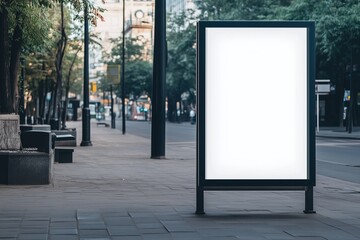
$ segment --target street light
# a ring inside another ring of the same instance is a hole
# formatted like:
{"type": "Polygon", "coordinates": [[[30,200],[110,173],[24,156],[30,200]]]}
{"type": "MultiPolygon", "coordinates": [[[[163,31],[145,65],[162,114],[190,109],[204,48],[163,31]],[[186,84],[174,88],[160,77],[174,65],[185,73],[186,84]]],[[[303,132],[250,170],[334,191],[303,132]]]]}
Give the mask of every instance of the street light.
{"type": "Polygon", "coordinates": [[[151,157],[156,159],[161,158],[165,158],[165,83],[166,51],[166,4],[164,0],[155,0],[155,31],[154,40],[153,83],[152,117],[151,140],[151,157]]]}
{"type": "Polygon", "coordinates": [[[80,145],[81,146],[92,146],[92,144],[90,140],[90,120],[89,97],[89,34],[88,11],[88,6],[86,1],[84,1],[84,82],[83,91],[84,95],[83,98],[84,98],[84,102],[82,112],[82,141],[80,145]]]}
{"type": "Polygon", "coordinates": [[[123,0],[123,14],[122,39],[122,53],[121,76],[121,85],[122,111],[122,134],[125,134],[126,132],[125,117],[125,77],[124,73],[125,69],[125,0],[123,0]]]}
{"type": "Polygon", "coordinates": [[[25,72],[25,59],[26,58],[22,57],[20,59],[21,67],[22,65],[21,72],[19,88],[19,108],[20,124],[25,124],[25,116],[24,99],[24,90],[25,72]]]}

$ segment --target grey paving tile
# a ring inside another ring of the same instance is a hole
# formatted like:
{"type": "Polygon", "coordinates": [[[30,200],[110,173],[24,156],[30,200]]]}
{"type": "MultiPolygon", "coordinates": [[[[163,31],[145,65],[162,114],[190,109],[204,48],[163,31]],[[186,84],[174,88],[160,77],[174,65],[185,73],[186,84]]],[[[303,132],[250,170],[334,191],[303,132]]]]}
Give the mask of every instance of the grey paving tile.
{"type": "Polygon", "coordinates": [[[141,236],[144,238],[142,239],[147,240],[171,240],[172,238],[170,234],[145,234],[141,236]]]}
{"type": "Polygon", "coordinates": [[[182,239],[191,240],[197,240],[202,239],[202,237],[199,233],[195,232],[175,232],[171,233],[172,238],[178,240],[184,240],[182,239]]]}
{"type": "Polygon", "coordinates": [[[294,237],[289,235],[290,234],[282,233],[271,233],[269,234],[264,234],[264,236],[266,239],[273,240],[290,240],[294,239],[294,237]]]}
{"type": "Polygon", "coordinates": [[[112,236],[134,236],[141,235],[141,234],[138,229],[134,226],[109,226],[108,229],[109,234],[112,236]]]}
{"type": "Polygon", "coordinates": [[[50,221],[24,221],[21,223],[21,227],[26,227],[39,228],[48,227],[50,223],[48,222],[50,221]]]}
{"type": "Polygon", "coordinates": [[[78,234],[78,230],[75,228],[51,228],[50,230],[50,234],[53,235],[76,235],[78,234]]]}
{"type": "Polygon", "coordinates": [[[0,238],[16,238],[18,236],[19,232],[19,230],[7,229],[3,229],[5,230],[1,230],[0,233],[0,238]]]}
{"type": "Polygon", "coordinates": [[[18,217],[0,217],[0,223],[5,222],[18,222],[22,221],[22,218],[18,217]]]}
{"type": "Polygon", "coordinates": [[[19,228],[21,226],[21,222],[0,222],[0,229],[4,229],[19,228]]]}
{"type": "Polygon", "coordinates": [[[152,222],[150,223],[138,223],[135,225],[139,228],[161,228],[164,226],[159,222],[152,222]]]}
{"type": "Polygon", "coordinates": [[[80,238],[80,240],[112,240],[109,238],[80,238]]]}
{"type": "Polygon", "coordinates": [[[111,238],[113,240],[142,240],[144,239],[140,236],[116,236],[111,238]]]}
{"type": "Polygon", "coordinates": [[[50,235],[49,238],[49,240],[77,240],[79,239],[78,236],[74,235],[50,235]]]}
{"type": "Polygon", "coordinates": [[[295,237],[294,240],[328,240],[326,238],[320,237],[295,237]]]}
{"type": "Polygon", "coordinates": [[[168,234],[168,231],[163,227],[160,228],[140,228],[139,231],[141,234],[168,234]]]}
{"type": "Polygon", "coordinates": [[[77,228],[77,224],[78,226],[77,222],[72,222],[72,221],[70,222],[51,222],[50,227],[51,228],[77,228]]]}
{"type": "Polygon", "coordinates": [[[49,228],[48,227],[38,228],[27,227],[25,228],[20,228],[20,234],[25,234],[23,233],[32,234],[47,234],[49,232],[49,228]]]}
{"type": "Polygon", "coordinates": [[[112,240],[109,238],[80,238],[80,240],[112,240]]]}
{"type": "Polygon", "coordinates": [[[21,240],[47,240],[48,238],[48,234],[19,234],[18,239],[21,240]]]}
{"type": "Polygon", "coordinates": [[[131,218],[125,218],[127,219],[123,218],[125,219],[119,219],[105,220],[105,224],[108,226],[131,226],[135,225],[135,224],[131,218]]]}
{"type": "Polygon", "coordinates": [[[70,217],[52,217],[51,219],[51,223],[62,222],[77,222],[77,220],[74,216],[74,218],[70,217]]]}
{"type": "Polygon", "coordinates": [[[106,229],[106,227],[104,223],[94,223],[96,224],[90,223],[84,223],[80,224],[79,222],[79,229],[90,229],[97,230],[106,229]]]}
{"type": "Polygon", "coordinates": [[[148,223],[159,222],[159,219],[155,217],[136,217],[132,218],[133,222],[138,223],[148,223]]]}
{"type": "Polygon", "coordinates": [[[107,230],[79,230],[80,237],[83,238],[108,238],[109,236],[109,234],[107,230]]]}
{"type": "Polygon", "coordinates": [[[187,223],[184,221],[161,221],[161,222],[166,229],[170,232],[191,232],[195,231],[195,229],[187,223]]]}

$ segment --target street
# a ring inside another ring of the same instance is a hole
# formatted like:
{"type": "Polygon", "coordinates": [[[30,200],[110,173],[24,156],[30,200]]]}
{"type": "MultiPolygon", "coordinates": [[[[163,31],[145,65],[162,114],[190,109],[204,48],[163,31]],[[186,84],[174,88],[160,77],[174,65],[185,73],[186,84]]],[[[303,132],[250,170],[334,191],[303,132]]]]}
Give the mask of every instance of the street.
{"type": "MultiPolygon", "coordinates": [[[[317,174],[355,183],[360,183],[360,141],[358,140],[326,138],[316,138],[317,174]]],[[[166,122],[166,143],[177,143],[181,142],[192,143],[195,145],[196,137],[196,125],[192,125],[188,122],[181,123],[179,124],[166,122]]],[[[143,121],[126,121],[126,129],[127,133],[150,139],[151,133],[151,123],[143,121]]],[[[121,121],[117,119],[116,126],[117,129],[121,129],[121,121]]]]}
{"type": "MultiPolygon", "coordinates": [[[[188,122],[180,123],[172,123],[166,122],[166,143],[187,142],[193,142],[195,146],[196,136],[196,124],[192,125],[188,122]]],[[[126,132],[130,134],[150,139],[151,137],[151,122],[141,121],[126,121],[126,132]]],[[[116,124],[116,128],[122,130],[122,124],[121,119],[117,119],[116,124]]]]}
{"type": "Polygon", "coordinates": [[[321,138],[317,138],[316,142],[317,168],[317,173],[322,175],[339,179],[356,183],[360,183],[360,140],[341,139],[321,138]]]}

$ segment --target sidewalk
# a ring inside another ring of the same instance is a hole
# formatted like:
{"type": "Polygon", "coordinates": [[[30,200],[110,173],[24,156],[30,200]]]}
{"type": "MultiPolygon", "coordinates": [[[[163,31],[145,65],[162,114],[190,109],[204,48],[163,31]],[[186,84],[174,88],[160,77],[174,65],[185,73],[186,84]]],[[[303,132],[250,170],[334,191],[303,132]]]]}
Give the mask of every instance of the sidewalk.
{"type": "MultiPolygon", "coordinates": [[[[158,160],[150,159],[150,140],[128,134],[122,136],[121,131],[107,127],[98,126],[92,121],[91,128],[92,147],[76,147],[74,153],[74,164],[55,164],[53,184],[42,186],[12,186],[0,185],[0,240],[9,239],[59,239],[63,240],[74,239],[114,239],[151,239],[155,240],[170,239],[203,239],[286,240],[294,239],[299,240],[351,240],[360,239],[360,185],[326,177],[318,176],[315,191],[314,207],[318,214],[307,215],[302,213],[304,206],[304,192],[270,191],[266,192],[248,191],[220,192],[205,192],[205,216],[195,216],[195,143],[171,143],[166,146],[166,159],[158,160]]],[[[78,145],[81,141],[81,122],[70,122],[67,127],[77,127],[78,145]]]]}
{"type": "Polygon", "coordinates": [[[360,128],[358,127],[354,127],[352,131],[352,133],[348,133],[345,128],[346,127],[324,127],[319,129],[321,130],[318,132],[316,132],[316,136],[318,137],[331,138],[348,139],[352,139],[356,140],[359,139],[360,141],[360,128]]]}

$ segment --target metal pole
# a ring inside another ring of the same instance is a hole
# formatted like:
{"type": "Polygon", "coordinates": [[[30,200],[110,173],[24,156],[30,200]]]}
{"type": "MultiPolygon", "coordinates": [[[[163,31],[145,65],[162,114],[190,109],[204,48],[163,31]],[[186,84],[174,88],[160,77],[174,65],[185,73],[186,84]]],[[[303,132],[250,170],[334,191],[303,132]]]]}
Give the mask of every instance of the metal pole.
{"type": "Polygon", "coordinates": [[[111,94],[110,92],[111,100],[111,128],[115,129],[113,128],[115,128],[115,124],[114,109],[113,94],[113,87],[114,86],[110,85],[110,90],[111,94]]]}
{"type": "Polygon", "coordinates": [[[20,124],[25,124],[25,116],[24,99],[24,90],[25,72],[25,59],[22,57],[21,56],[20,60],[22,68],[21,69],[21,73],[19,91],[19,108],[20,124]]]}
{"type": "Polygon", "coordinates": [[[92,146],[92,144],[90,140],[90,120],[89,97],[89,35],[88,10],[88,6],[86,1],[84,1],[84,81],[83,90],[84,94],[83,99],[84,97],[84,102],[82,112],[82,141],[80,145],[81,146],[92,146]]]}
{"type": "Polygon", "coordinates": [[[196,195],[196,212],[194,212],[198,215],[202,215],[205,214],[204,209],[204,189],[201,187],[197,186],[196,195]]]}
{"type": "Polygon", "coordinates": [[[126,132],[126,128],[125,119],[126,121],[125,114],[125,72],[125,0],[123,0],[123,24],[122,29],[123,27],[122,38],[122,56],[121,75],[121,86],[122,104],[122,134],[125,134],[126,132]]]}
{"type": "Polygon", "coordinates": [[[305,191],[305,210],[303,212],[307,214],[313,214],[317,212],[315,210],[314,212],[313,203],[313,188],[312,186],[308,186],[305,191]]]}
{"type": "Polygon", "coordinates": [[[316,93],[317,97],[317,131],[319,134],[319,93],[316,93]]]}
{"type": "Polygon", "coordinates": [[[152,117],[151,148],[151,158],[165,158],[165,82],[166,54],[166,4],[164,0],[155,0],[155,21],[154,38],[153,75],[152,117]]]}
{"type": "Polygon", "coordinates": [[[353,90],[352,75],[353,67],[352,52],[351,55],[351,63],[349,71],[350,71],[349,75],[350,91],[349,111],[348,126],[348,133],[352,133],[353,123],[353,100],[355,99],[353,90]]]}

